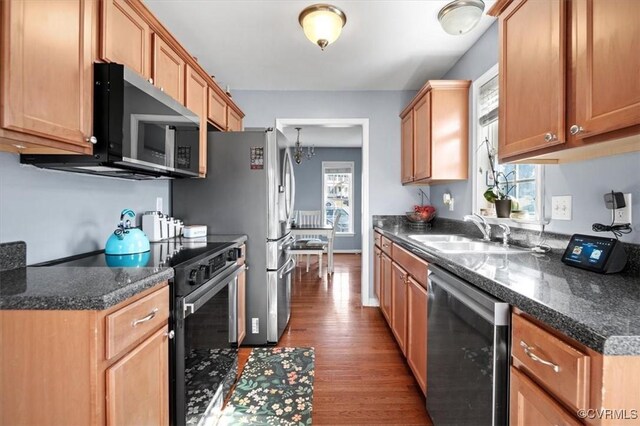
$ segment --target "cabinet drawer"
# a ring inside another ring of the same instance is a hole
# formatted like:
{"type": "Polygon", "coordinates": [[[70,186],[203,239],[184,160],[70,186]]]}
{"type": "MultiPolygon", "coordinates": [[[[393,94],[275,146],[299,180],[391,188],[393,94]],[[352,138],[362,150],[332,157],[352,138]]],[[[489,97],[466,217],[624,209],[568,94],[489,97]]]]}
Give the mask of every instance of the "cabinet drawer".
{"type": "Polygon", "coordinates": [[[525,371],[536,381],[553,395],[574,409],[587,409],[589,403],[588,399],[590,384],[589,370],[590,364],[589,356],[519,315],[513,315],[513,328],[512,353],[514,366],[525,371]]]}
{"type": "Polygon", "coordinates": [[[400,246],[394,243],[393,248],[393,252],[392,259],[399,264],[421,285],[426,288],[427,282],[427,270],[428,264],[424,261],[400,246]]]}
{"type": "Polygon", "coordinates": [[[387,238],[383,236],[381,236],[380,247],[383,252],[390,256],[392,255],[392,241],[387,238]]]}
{"type": "Polygon", "coordinates": [[[376,232],[374,232],[374,243],[376,246],[381,247],[381,242],[382,236],[380,233],[376,232]]]}
{"type": "Polygon", "coordinates": [[[169,315],[169,287],[166,286],[153,293],[106,316],[106,358],[110,359],[119,354],[135,342],[149,335],[168,319],[169,315]]]}

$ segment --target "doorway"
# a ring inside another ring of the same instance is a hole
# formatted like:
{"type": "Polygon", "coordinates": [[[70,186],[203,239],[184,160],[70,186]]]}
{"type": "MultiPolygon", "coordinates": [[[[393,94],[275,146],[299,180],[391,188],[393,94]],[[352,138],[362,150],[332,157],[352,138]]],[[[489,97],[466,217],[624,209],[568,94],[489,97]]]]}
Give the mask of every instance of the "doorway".
{"type": "MultiPolygon", "coordinates": [[[[313,141],[305,138],[308,133],[315,132],[319,135],[324,133],[337,135],[358,132],[361,153],[359,158],[361,167],[360,180],[360,205],[359,212],[353,211],[352,224],[354,231],[356,226],[359,232],[351,233],[360,235],[361,257],[361,305],[366,306],[377,306],[377,299],[371,293],[370,247],[369,246],[372,233],[369,200],[369,120],[360,118],[348,119],[276,119],[276,128],[285,134],[293,145],[296,140],[297,132],[294,128],[301,127],[301,141],[305,154],[313,144],[317,153],[324,148],[357,148],[351,136],[349,139],[348,146],[340,145],[340,140],[319,142],[322,146],[314,145],[313,141]],[[356,218],[359,213],[359,226],[356,225],[356,218]]],[[[323,196],[323,218],[326,219],[327,210],[339,208],[331,199],[323,196]]],[[[318,168],[332,172],[347,172],[341,168],[326,164],[323,168],[319,163],[318,168]]],[[[323,192],[329,187],[324,181],[319,189],[323,192]]],[[[317,155],[308,160],[303,158],[300,162],[322,160],[314,159],[317,155]]],[[[343,225],[341,220],[342,227],[348,230],[349,222],[343,225]]]]}

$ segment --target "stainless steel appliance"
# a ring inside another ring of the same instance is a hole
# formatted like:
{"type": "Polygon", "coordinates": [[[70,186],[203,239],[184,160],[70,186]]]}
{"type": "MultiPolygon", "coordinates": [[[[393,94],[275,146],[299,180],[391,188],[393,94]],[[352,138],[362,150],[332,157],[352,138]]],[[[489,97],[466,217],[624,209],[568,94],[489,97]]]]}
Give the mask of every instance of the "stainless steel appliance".
{"type": "Polygon", "coordinates": [[[113,63],[95,63],[94,68],[94,144],[93,155],[39,155],[21,154],[21,162],[45,168],[131,179],[151,179],[159,177],[198,177],[199,165],[199,118],[191,111],[133,71],[121,65],[113,63]]]}
{"type": "MultiPolygon", "coordinates": [[[[222,404],[237,376],[238,361],[237,346],[237,297],[238,275],[244,267],[236,264],[240,249],[238,244],[210,242],[206,239],[190,240],[179,238],[152,244],[146,256],[136,257],[136,262],[130,263],[134,267],[173,267],[175,276],[170,283],[171,305],[170,326],[172,341],[169,354],[170,364],[170,408],[172,425],[198,424],[202,421],[215,423],[214,419],[219,415],[222,404]]],[[[44,263],[37,266],[70,266],[79,267],[110,266],[109,256],[100,251],[44,263]]],[[[114,272],[120,279],[127,280],[127,267],[116,267],[114,272]]]]}
{"type": "Polygon", "coordinates": [[[295,259],[286,252],[293,240],[290,230],[295,192],[295,180],[287,141],[283,134],[272,129],[255,129],[242,132],[209,133],[208,152],[208,171],[206,179],[172,181],[172,197],[173,213],[188,222],[207,225],[210,233],[223,234],[236,233],[248,235],[247,252],[251,267],[247,272],[247,335],[244,342],[251,345],[276,344],[285,329],[290,316],[291,272],[295,266],[295,259]]]}
{"type": "Polygon", "coordinates": [[[496,299],[441,268],[430,264],[428,281],[427,382],[427,409],[435,425],[504,425],[508,423],[508,375],[510,322],[509,305],[496,299]]]}

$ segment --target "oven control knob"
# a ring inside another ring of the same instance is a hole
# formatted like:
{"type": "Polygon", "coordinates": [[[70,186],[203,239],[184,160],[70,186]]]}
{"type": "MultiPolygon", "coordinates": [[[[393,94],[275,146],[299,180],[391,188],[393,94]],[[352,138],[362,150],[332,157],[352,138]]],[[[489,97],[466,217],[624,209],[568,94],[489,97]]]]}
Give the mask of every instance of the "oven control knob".
{"type": "Polygon", "coordinates": [[[197,269],[193,269],[190,271],[189,278],[189,283],[190,285],[194,285],[197,284],[197,279],[198,271],[197,269]]]}
{"type": "Polygon", "coordinates": [[[209,279],[209,269],[207,265],[201,265],[199,268],[199,272],[201,277],[204,277],[205,281],[207,279],[209,279]]]}

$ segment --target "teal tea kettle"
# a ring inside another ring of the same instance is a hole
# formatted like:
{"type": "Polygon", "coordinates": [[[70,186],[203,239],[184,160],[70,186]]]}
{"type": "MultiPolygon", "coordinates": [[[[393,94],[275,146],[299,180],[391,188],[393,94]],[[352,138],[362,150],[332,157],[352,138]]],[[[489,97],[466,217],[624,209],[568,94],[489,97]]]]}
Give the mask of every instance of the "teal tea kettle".
{"type": "Polygon", "coordinates": [[[147,252],[150,250],[150,245],[149,240],[145,233],[140,229],[131,226],[135,213],[130,209],[126,209],[122,211],[117,229],[111,235],[107,241],[105,247],[105,254],[110,255],[126,255],[147,252]]]}

